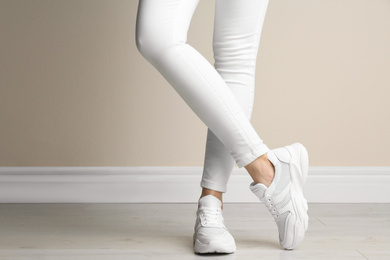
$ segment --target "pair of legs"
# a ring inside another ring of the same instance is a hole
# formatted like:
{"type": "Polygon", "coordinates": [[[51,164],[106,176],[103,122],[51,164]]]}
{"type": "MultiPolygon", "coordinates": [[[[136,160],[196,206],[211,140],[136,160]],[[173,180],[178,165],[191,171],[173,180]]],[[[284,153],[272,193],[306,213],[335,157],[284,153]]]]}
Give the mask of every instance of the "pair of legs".
{"type": "Polygon", "coordinates": [[[263,202],[273,216],[278,227],[280,245],[287,249],[294,249],[302,240],[308,227],[307,202],[302,193],[302,187],[306,180],[308,171],[308,156],[305,147],[298,143],[271,150],[264,144],[250,122],[254,95],[256,58],[264,19],[269,0],[216,0],[213,45],[215,62],[214,67],[198,52],[186,42],[188,29],[199,0],[140,0],[138,10],[136,32],[136,43],[139,51],[166,79],[208,128],[204,169],[201,184],[203,191],[198,204],[197,216],[194,229],[194,253],[231,253],[237,250],[234,239],[225,226],[222,215],[222,193],[226,191],[226,186],[235,162],[240,168],[245,167],[254,181],[248,188],[263,202]]]}
{"type": "Polygon", "coordinates": [[[226,187],[235,162],[240,168],[245,167],[255,182],[262,182],[268,186],[273,178],[274,170],[266,155],[269,149],[260,138],[250,122],[254,99],[255,77],[255,69],[259,43],[263,24],[269,0],[215,0],[215,12],[213,46],[215,63],[213,67],[202,55],[186,42],[188,29],[194,12],[200,0],[140,0],[138,10],[136,30],[136,43],[139,51],[166,79],[196,114],[208,127],[204,168],[201,184],[203,188],[201,197],[210,194],[215,196],[222,200],[222,193],[226,192],[226,187]]]}

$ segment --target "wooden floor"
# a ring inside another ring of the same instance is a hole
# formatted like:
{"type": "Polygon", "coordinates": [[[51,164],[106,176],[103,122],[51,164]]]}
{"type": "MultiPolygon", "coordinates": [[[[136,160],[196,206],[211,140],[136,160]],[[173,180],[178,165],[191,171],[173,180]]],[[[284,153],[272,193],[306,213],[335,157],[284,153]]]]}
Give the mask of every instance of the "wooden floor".
{"type": "Polygon", "coordinates": [[[276,224],[263,204],[224,204],[225,223],[236,240],[237,250],[235,254],[202,256],[195,255],[192,250],[192,235],[195,216],[196,204],[0,204],[0,259],[68,259],[93,260],[109,259],[278,259],[390,259],[390,204],[309,204],[309,229],[305,239],[299,247],[292,251],[283,250],[279,245],[276,224]]]}

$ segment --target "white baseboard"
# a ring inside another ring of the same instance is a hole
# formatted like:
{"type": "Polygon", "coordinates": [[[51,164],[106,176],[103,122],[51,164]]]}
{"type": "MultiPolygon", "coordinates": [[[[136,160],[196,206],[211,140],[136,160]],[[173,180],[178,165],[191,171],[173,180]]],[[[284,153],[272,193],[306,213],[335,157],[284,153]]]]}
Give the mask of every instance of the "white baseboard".
{"type": "MultiPolygon", "coordinates": [[[[203,167],[198,167],[0,167],[0,203],[146,203],[150,202],[165,203],[178,203],[189,202],[193,203],[198,200],[201,189],[199,185],[203,167]]],[[[327,203],[390,203],[390,167],[310,167],[308,181],[304,188],[304,193],[308,202],[327,203]]],[[[224,202],[258,202],[257,198],[248,189],[251,179],[244,168],[234,168],[228,186],[228,191],[224,197],[224,202]]]]}

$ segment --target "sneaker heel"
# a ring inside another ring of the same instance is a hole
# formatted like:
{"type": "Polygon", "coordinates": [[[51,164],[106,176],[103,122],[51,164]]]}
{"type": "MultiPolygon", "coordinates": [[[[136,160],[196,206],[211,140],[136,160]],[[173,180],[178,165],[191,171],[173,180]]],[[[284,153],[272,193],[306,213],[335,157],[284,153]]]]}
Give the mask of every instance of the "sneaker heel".
{"type": "Polygon", "coordinates": [[[300,151],[301,158],[300,158],[302,170],[303,172],[303,184],[305,184],[307,179],[308,173],[308,167],[309,161],[307,149],[301,144],[300,146],[301,148],[301,153],[300,151]]]}
{"type": "Polygon", "coordinates": [[[295,143],[291,146],[295,146],[298,151],[299,161],[302,171],[302,186],[305,184],[308,176],[308,165],[309,161],[307,149],[300,143],[295,143]]]}

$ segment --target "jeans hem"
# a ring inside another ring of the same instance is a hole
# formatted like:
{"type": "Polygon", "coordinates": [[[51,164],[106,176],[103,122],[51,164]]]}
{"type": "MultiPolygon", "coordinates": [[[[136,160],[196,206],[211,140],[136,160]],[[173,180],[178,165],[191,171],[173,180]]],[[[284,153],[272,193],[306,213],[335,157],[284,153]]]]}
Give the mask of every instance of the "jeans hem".
{"type": "Polygon", "coordinates": [[[221,185],[214,182],[212,182],[208,180],[202,179],[200,186],[203,188],[205,188],[217,191],[224,193],[226,193],[227,189],[227,185],[221,185]]]}
{"type": "Polygon", "coordinates": [[[265,144],[261,144],[260,146],[255,149],[252,150],[252,153],[244,155],[236,161],[238,167],[241,168],[249,164],[255,160],[259,157],[265,154],[270,150],[265,144]]]}

